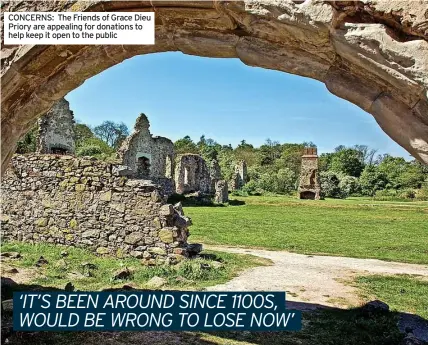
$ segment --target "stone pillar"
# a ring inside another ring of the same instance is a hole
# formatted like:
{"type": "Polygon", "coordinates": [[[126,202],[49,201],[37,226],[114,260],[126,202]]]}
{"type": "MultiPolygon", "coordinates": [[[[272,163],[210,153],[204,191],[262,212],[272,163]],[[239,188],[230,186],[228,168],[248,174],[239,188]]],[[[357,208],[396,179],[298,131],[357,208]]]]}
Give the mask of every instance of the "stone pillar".
{"type": "Polygon", "coordinates": [[[302,158],[300,177],[298,191],[298,195],[300,199],[305,199],[320,200],[320,195],[321,189],[318,170],[318,163],[317,148],[305,148],[302,158]]]}
{"type": "Polygon", "coordinates": [[[228,185],[226,180],[220,180],[216,182],[215,187],[215,197],[214,199],[215,203],[227,203],[228,201],[228,185]]]}

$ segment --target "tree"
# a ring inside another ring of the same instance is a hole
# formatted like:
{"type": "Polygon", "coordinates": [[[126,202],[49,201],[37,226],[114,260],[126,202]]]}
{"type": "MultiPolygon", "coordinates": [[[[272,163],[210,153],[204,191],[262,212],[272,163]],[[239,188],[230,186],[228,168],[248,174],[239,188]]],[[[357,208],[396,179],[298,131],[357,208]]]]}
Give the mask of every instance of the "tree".
{"type": "Polygon", "coordinates": [[[331,160],[331,165],[330,169],[335,172],[344,174],[345,175],[359,177],[364,168],[364,164],[361,152],[355,149],[351,148],[343,148],[338,151],[336,147],[336,152],[332,155],[331,160]]]}
{"type": "Polygon", "coordinates": [[[88,125],[80,123],[76,123],[75,126],[75,137],[76,147],[79,147],[84,141],[94,137],[94,134],[88,125]]]}
{"type": "Polygon", "coordinates": [[[380,172],[384,173],[387,179],[387,183],[386,188],[398,189],[407,188],[420,188],[425,179],[425,175],[421,164],[414,162],[407,162],[404,158],[400,157],[394,157],[387,155],[378,166],[380,172]]]}
{"type": "Polygon", "coordinates": [[[116,123],[112,121],[104,121],[101,125],[94,127],[94,134],[105,142],[111,147],[115,149],[119,148],[123,141],[129,134],[129,130],[127,126],[123,122],[119,123],[116,123]]]}
{"type": "Polygon", "coordinates": [[[178,140],[174,143],[174,147],[177,154],[184,154],[188,153],[199,154],[199,151],[197,146],[189,136],[185,136],[184,138],[178,140]]]}
{"type": "Polygon", "coordinates": [[[378,167],[374,165],[367,165],[362,172],[359,180],[361,188],[362,194],[372,196],[376,193],[376,191],[384,189],[387,183],[387,178],[385,174],[381,171],[380,171],[378,167]]]}
{"type": "Polygon", "coordinates": [[[37,123],[33,125],[33,127],[18,141],[17,146],[16,153],[20,154],[24,154],[28,153],[35,152],[37,147],[38,129],[39,128],[37,123]]]}

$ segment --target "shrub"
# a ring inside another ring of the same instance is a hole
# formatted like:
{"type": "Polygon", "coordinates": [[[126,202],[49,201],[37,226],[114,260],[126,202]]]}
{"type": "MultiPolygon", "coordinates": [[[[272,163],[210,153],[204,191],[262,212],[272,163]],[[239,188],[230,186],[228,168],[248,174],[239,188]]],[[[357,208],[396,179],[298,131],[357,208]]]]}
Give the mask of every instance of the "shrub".
{"type": "Polygon", "coordinates": [[[358,178],[357,178],[353,176],[341,176],[340,178],[339,187],[341,195],[345,198],[351,195],[354,195],[360,193],[361,188],[359,182],[358,178]]]}
{"type": "Polygon", "coordinates": [[[320,179],[322,195],[323,197],[340,198],[343,196],[339,187],[340,180],[336,173],[335,173],[331,171],[327,171],[325,172],[321,172],[320,175],[320,179]]]}
{"type": "Polygon", "coordinates": [[[79,148],[77,152],[77,155],[80,156],[90,156],[101,155],[103,152],[101,148],[97,145],[87,145],[89,146],[84,146],[79,148]]]}

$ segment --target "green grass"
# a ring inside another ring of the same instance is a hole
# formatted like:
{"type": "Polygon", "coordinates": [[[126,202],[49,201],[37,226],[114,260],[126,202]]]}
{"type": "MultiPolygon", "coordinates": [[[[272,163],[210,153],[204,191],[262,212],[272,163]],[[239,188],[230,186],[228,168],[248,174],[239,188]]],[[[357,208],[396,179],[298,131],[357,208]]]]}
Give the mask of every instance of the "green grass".
{"type": "Polygon", "coordinates": [[[138,259],[132,258],[119,259],[105,256],[97,256],[87,250],[71,247],[67,248],[48,244],[4,243],[1,248],[1,252],[21,252],[22,259],[8,260],[2,263],[10,266],[28,270],[28,284],[40,285],[46,287],[62,288],[71,281],[77,290],[98,290],[108,288],[117,288],[130,283],[136,288],[144,288],[144,284],[154,276],[164,277],[167,281],[165,288],[198,289],[226,282],[235,276],[244,269],[256,266],[268,265],[270,261],[249,255],[239,255],[220,252],[206,251],[202,252],[213,256],[222,263],[221,267],[215,268],[212,258],[203,258],[187,260],[173,266],[146,267],[142,265],[138,259]],[[126,266],[134,272],[132,278],[122,281],[112,280],[114,272],[126,266]],[[36,269],[34,265],[41,256],[48,260],[48,264],[36,269]],[[86,278],[87,269],[82,268],[84,263],[90,263],[96,265],[96,269],[90,269],[91,276],[86,278]],[[66,249],[69,255],[62,259],[60,253],[66,249]]]}
{"type": "Polygon", "coordinates": [[[253,197],[230,197],[246,204],[239,206],[217,207],[185,207],[186,214],[192,218],[194,224],[190,229],[193,241],[213,244],[254,247],[276,250],[285,250],[308,254],[323,254],[364,258],[375,258],[385,260],[428,264],[428,202],[380,202],[367,198],[352,198],[344,200],[329,199],[320,201],[302,200],[283,196],[253,197]]]}
{"type": "Polygon", "coordinates": [[[361,289],[363,297],[372,299],[375,298],[383,301],[389,305],[392,310],[411,313],[422,317],[428,319],[428,281],[414,276],[404,275],[387,276],[377,275],[367,276],[358,277],[355,281],[358,287],[361,289]]]}

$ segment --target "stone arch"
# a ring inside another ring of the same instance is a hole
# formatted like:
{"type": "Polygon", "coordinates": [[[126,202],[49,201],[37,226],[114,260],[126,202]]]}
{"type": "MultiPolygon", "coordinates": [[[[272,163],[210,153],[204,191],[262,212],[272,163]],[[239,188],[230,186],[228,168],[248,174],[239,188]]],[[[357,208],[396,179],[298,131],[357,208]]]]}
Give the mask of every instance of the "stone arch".
{"type": "Polygon", "coordinates": [[[246,0],[242,1],[96,1],[65,2],[33,2],[17,1],[6,3],[0,11],[25,10],[34,11],[154,11],[156,15],[156,44],[151,46],[2,46],[1,76],[2,90],[1,136],[2,166],[3,172],[15,149],[17,140],[31,127],[37,117],[46,112],[53,103],[94,75],[135,55],[169,51],[180,51],[187,54],[209,57],[238,58],[245,64],[282,71],[316,79],[324,83],[330,92],[355,104],[374,116],[381,128],[394,140],[420,161],[428,163],[428,23],[424,16],[428,7],[425,1],[397,1],[355,2],[246,0]]]}

